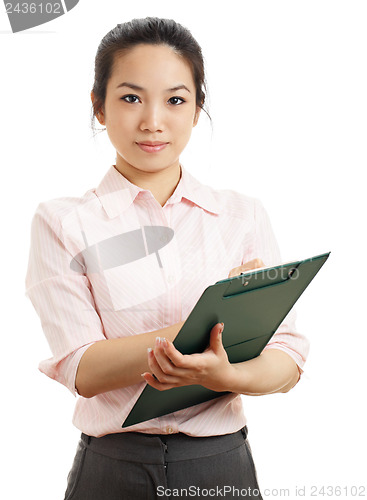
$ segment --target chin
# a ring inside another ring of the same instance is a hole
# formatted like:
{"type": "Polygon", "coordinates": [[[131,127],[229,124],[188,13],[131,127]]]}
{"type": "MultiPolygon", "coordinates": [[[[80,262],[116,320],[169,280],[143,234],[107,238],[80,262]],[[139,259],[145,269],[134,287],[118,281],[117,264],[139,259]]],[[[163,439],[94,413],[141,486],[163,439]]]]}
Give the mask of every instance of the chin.
{"type": "Polygon", "coordinates": [[[164,159],[156,157],[158,158],[153,158],[145,159],[145,161],[137,161],[132,164],[136,169],[144,171],[152,172],[156,172],[164,170],[168,168],[173,167],[177,164],[177,160],[173,161],[165,161],[164,159]]]}
{"type": "Polygon", "coordinates": [[[139,171],[151,173],[155,173],[161,171],[179,164],[179,158],[174,158],[170,159],[164,158],[164,156],[160,154],[155,154],[146,153],[142,156],[140,155],[132,157],[125,157],[118,155],[116,162],[116,166],[122,170],[133,169],[139,171]],[[151,155],[148,157],[147,155],[151,155]]]}

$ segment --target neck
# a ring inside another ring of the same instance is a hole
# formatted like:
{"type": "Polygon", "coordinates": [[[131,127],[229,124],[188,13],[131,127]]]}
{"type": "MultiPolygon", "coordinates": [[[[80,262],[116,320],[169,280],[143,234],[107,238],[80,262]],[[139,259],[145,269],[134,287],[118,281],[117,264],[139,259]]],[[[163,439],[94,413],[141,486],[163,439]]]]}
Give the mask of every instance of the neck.
{"type": "Polygon", "coordinates": [[[181,175],[181,169],[178,161],[173,165],[162,170],[154,172],[150,172],[137,169],[130,165],[120,163],[116,161],[115,168],[126,178],[133,184],[143,189],[149,190],[162,207],[173,193],[178,185],[181,175]]]}

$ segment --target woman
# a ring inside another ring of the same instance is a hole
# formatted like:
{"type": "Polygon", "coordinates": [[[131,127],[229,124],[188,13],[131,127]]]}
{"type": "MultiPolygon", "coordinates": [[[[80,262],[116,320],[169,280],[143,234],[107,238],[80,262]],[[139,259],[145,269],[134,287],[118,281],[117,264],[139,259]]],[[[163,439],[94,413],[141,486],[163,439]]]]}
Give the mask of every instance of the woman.
{"type": "Polygon", "coordinates": [[[296,332],[292,314],[287,317],[261,355],[244,363],[230,364],[222,343],[223,324],[217,323],[210,332],[210,344],[204,353],[184,356],[171,344],[205,288],[218,280],[238,275],[244,270],[279,264],[280,255],[266,212],[259,201],[231,190],[216,190],[200,183],[181,164],[179,158],[205,105],[205,79],[202,52],[189,30],[169,19],[145,18],[118,25],[102,39],[96,56],[94,85],[92,91],[93,115],[106,129],[116,153],[116,164],[110,167],[100,184],[80,198],[61,198],[41,203],[33,218],[30,258],[26,282],[27,292],[41,320],[54,357],[40,363],[40,370],[79,395],[73,421],[82,433],[68,481],[65,499],[149,499],[192,494],[232,498],[239,497],[238,490],[250,498],[261,498],[247,436],[247,429],[240,394],[257,395],[288,391],[298,382],[308,350],[308,341],[296,332]],[[198,383],[212,390],[231,392],[213,400],[126,428],[120,427],[147,383],[159,390],[198,383]]]}

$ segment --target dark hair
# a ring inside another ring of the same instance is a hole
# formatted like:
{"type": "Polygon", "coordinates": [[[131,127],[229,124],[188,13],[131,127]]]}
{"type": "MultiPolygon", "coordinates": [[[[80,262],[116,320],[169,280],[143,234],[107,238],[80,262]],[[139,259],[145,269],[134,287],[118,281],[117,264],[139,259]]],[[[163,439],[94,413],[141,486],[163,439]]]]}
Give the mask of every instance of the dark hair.
{"type": "Polygon", "coordinates": [[[202,51],[199,45],[188,29],[171,19],[163,19],[155,17],[148,17],[140,19],[135,19],[118,25],[105,35],[99,45],[95,59],[95,72],[93,90],[95,100],[92,106],[91,125],[94,131],[94,119],[98,112],[104,107],[107,84],[112,73],[116,55],[133,48],[139,44],[166,45],[172,48],[190,64],[196,89],[196,104],[210,117],[204,106],[207,89],[202,51]]]}

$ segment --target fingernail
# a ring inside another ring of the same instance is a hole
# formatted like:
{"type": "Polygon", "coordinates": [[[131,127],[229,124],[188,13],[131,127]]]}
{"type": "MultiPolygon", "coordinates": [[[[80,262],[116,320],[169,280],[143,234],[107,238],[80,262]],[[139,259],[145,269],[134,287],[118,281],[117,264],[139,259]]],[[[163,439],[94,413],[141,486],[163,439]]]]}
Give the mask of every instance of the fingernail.
{"type": "Polygon", "coordinates": [[[168,343],[167,345],[167,341],[166,338],[161,338],[161,343],[165,346],[163,347],[167,347],[168,343]]]}
{"type": "Polygon", "coordinates": [[[149,347],[148,349],[147,347],[148,356],[151,352],[152,354],[153,349],[149,347]]]}
{"type": "Polygon", "coordinates": [[[161,338],[160,337],[156,337],[155,340],[155,344],[158,345],[160,344],[161,340],[161,338]]]}
{"type": "Polygon", "coordinates": [[[220,333],[222,333],[224,328],[224,324],[222,321],[220,329],[220,333]]]}

